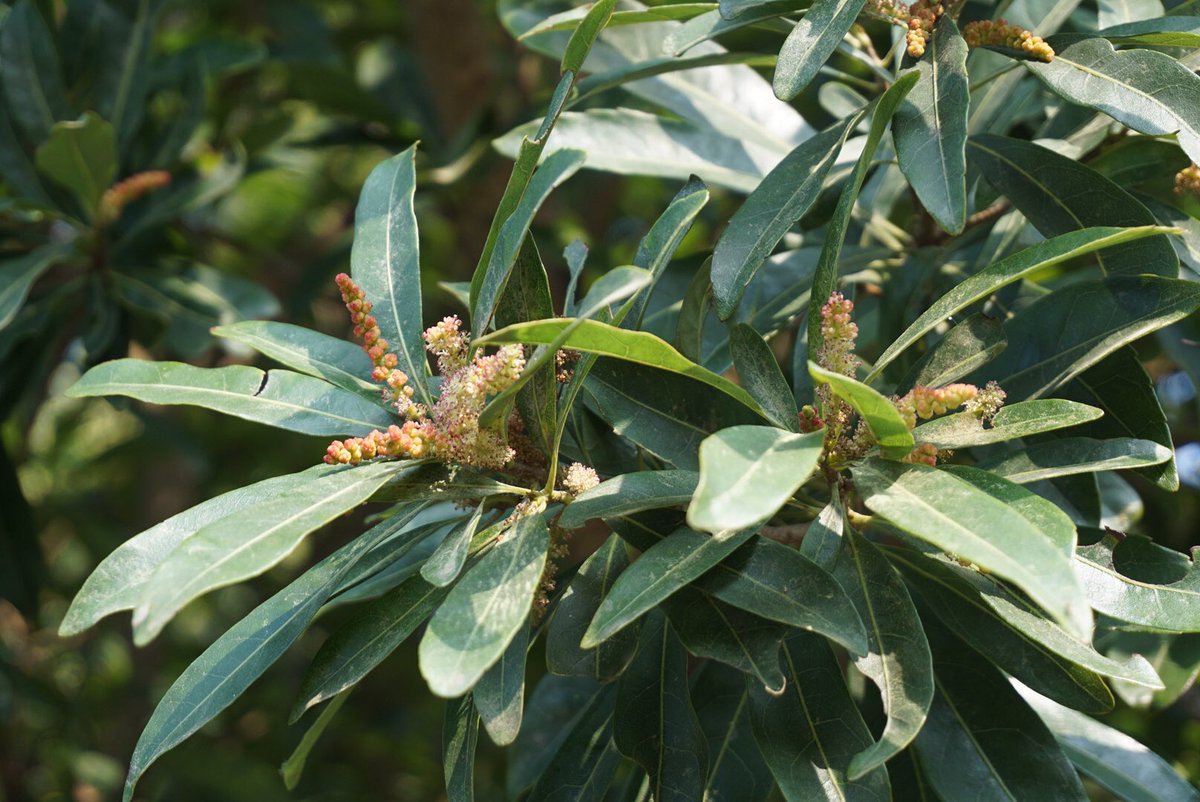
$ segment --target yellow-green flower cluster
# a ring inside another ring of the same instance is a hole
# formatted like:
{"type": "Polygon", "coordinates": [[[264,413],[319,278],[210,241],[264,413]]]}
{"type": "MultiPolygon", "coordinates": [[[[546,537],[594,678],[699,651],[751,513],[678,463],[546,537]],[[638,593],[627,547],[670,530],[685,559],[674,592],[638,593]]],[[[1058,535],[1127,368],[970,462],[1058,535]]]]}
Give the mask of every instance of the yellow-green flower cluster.
{"type": "Polygon", "coordinates": [[[1021,51],[1038,61],[1051,62],[1055,55],[1053,48],[1040,37],[1027,30],[1001,19],[969,22],[962,28],[962,34],[969,47],[992,46],[1021,51]]]}
{"type": "Polygon", "coordinates": [[[1200,166],[1193,164],[1188,167],[1178,172],[1175,177],[1175,192],[1179,194],[1189,193],[1195,195],[1200,196],[1200,166]]]}

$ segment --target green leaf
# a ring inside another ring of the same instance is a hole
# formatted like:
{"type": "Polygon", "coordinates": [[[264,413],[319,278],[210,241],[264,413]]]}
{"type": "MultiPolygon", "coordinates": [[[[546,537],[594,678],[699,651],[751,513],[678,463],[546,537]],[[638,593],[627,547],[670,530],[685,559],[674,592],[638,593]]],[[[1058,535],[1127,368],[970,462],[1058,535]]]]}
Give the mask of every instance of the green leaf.
{"type": "Polygon", "coordinates": [[[628,317],[627,328],[641,328],[645,310],[654,286],[660,280],[672,257],[691,228],[695,220],[710,198],[708,187],[697,177],[691,176],[639,243],[633,264],[651,272],[651,286],[641,292],[628,317]]]}
{"type": "Polygon", "coordinates": [[[757,742],[783,796],[789,802],[878,800],[891,798],[886,769],[880,768],[857,780],[849,780],[847,773],[852,757],[872,746],[872,738],[845,686],[841,670],[827,643],[814,635],[798,634],[785,642],[784,661],[788,687],[782,696],[773,697],[760,687],[754,686],[749,690],[750,717],[757,742]]]}
{"type": "Polygon", "coordinates": [[[274,321],[248,320],[216,327],[211,331],[214,335],[241,343],[286,366],[306,375],[324,379],[340,387],[378,398],[382,387],[363,378],[371,375],[372,365],[369,358],[358,345],[300,326],[274,321]]]}
{"type": "Polygon", "coordinates": [[[1030,705],[1054,735],[1066,756],[1082,771],[1121,798],[1130,802],[1180,802],[1200,799],[1200,794],[1165,761],[1135,739],[1092,718],[1065,707],[1025,688],[1017,687],[1018,691],[1026,703],[1030,705]]]}
{"type": "Polygon", "coordinates": [[[392,527],[384,525],[342,547],[258,607],[226,632],[184,671],[161,699],[138,741],[131,760],[123,797],[124,802],[130,802],[137,782],[152,762],[210,721],[236,699],[301,635],[320,608],[362,558],[392,532],[392,527]]]}
{"type": "Polygon", "coordinates": [[[373,312],[383,337],[399,358],[399,368],[408,375],[421,403],[431,404],[432,400],[427,381],[428,369],[424,350],[417,220],[414,211],[416,145],[379,164],[368,177],[361,192],[355,214],[355,231],[351,256],[351,274],[374,307],[373,312]]]}
{"type": "MultiPolygon", "coordinates": [[[[1097,438],[1126,437],[1152,441],[1174,453],[1171,430],[1150,378],[1134,350],[1127,346],[1116,351],[1096,365],[1083,372],[1064,388],[1064,394],[1103,410],[1104,416],[1097,421],[1084,427],[1077,433],[1097,438]]],[[[1137,471],[1164,489],[1173,492],[1179,489],[1179,478],[1173,455],[1167,461],[1150,468],[1142,468],[1137,471]]]]}
{"type": "Polygon", "coordinates": [[[967,46],[949,14],[938,19],[924,56],[914,69],[922,78],[896,113],[893,134],[899,166],[924,207],[945,231],[955,235],[963,229],[966,218],[966,160],[967,120],[970,102],[967,69],[967,46]]]}
{"type": "Polygon", "coordinates": [[[977,312],[954,326],[915,363],[898,386],[904,388],[919,386],[940,387],[958,380],[991,361],[1007,347],[1002,322],[977,312]]]}
{"type": "Polygon", "coordinates": [[[927,466],[870,459],[853,469],[854,482],[868,508],[905,531],[1016,584],[1069,630],[1090,637],[1090,616],[1068,551],[1074,542],[1056,542],[1054,526],[1073,528],[1063,512],[1045,522],[1031,520],[1012,504],[1030,504],[1038,497],[1023,488],[976,471],[968,478],[927,466]]]}
{"type": "Polygon", "coordinates": [[[709,593],[688,585],[663,602],[663,607],[673,628],[689,653],[695,657],[716,660],[751,675],[771,693],[782,693],[786,683],[780,668],[779,651],[781,642],[788,631],[787,627],[718,601],[709,593]]]}
{"type": "Polygon", "coordinates": [[[846,527],[840,538],[826,527],[810,527],[805,543],[812,536],[837,542],[828,545],[814,544],[818,550],[834,552],[824,565],[847,592],[866,627],[868,646],[866,654],[854,660],[855,667],[880,689],[887,723],[879,740],[853,757],[846,775],[855,780],[882,766],[902,751],[917,735],[924,723],[934,694],[930,651],[915,607],[900,577],[877,548],[851,528],[846,527]]]}
{"type": "Polygon", "coordinates": [[[13,6],[0,27],[0,82],[7,101],[7,111],[26,140],[36,146],[46,141],[55,122],[72,116],[55,45],[37,4],[31,0],[23,0],[13,6]]]}
{"type": "Polygon", "coordinates": [[[125,541],[100,562],[76,595],[59,628],[59,635],[66,637],[80,633],[108,615],[136,607],[153,572],[183,541],[208,524],[279,496],[311,485],[321,478],[345,469],[322,465],[294,474],[267,479],[220,495],[178,514],[125,541]]]}
{"type": "Polygon", "coordinates": [[[901,459],[909,454],[915,446],[912,434],[892,402],[873,389],[854,379],[823,368],[810,360],[808,364],[809,373],[817,383],[828,385],[835,395],[849,403],[866,422],[879,445],[881,454],[888,459],[901,459]]]}
{"type": "Polygon", "coordinates": [[[451,802],[472,802],[474,798],[474,767],[479,725],[479,717],[475,710],[470,693],[446,702],[442,733],[442,759],[447,798],[451,802]]]}
{"type": "Polygon", "coordinates": [[[95,64],[96,110],[114,126],[119,154],[125,158],[141,125],[146,107],[146,100],[155,73],[150,68],[151,38],[161,4],[152,0],[137,0],[134,18],[130,21],[119,14],[96,9],[87,23],[98,28],[96,54],[99,62],[95,64]]]}
{"type": "Polygon", "coordinates": [[[420,643],[419,658],[421,672],[435,694],[449,698],[460,695],[471,689],[488,668],[500,659],[528,616],[543,570],[549,545],[549,533],[541,516],[534,513],[521,518],[488,553],[463,576],[434,615],[420,643]]]}
{"type": "MultiPolygon", "coordinates": [[[[714,2],[693,2],[631,10],[617,10],[611,15],[605,28],[609,29],[617,27],[669,20],[687,19],[707,12],[717,6],[714,2]]],[[[578,7],[545,18],[543,21],[524,31],[517,38],[521,40],[542,34],[560,31],[574,31],[579,25],[582,19],[590,9],[586,7],[578,7]]]]}
{"type": "Polygon", "coordinates": [[[815,470],[822,451],[824,432],[797,434],[766,426],[739,426],[722,430],[706,438],[700,446],[700,480],[687,511],[688,525],[697,530],[714,533],[744,529],[764,522],[776,513],[809,478],[815,470]]]}
{"type": "Polygon", "coordinates": [[[699,44],[727,33],[762,22],[769,22],[776,19],[783,13],[794,11],[798,5],[794,0],[775,0],[765,3],[756,8],[750,13],[741,14],[731,19],[726,19],[719,10],[711,10],[694,16],[687,22],[672,31],[663,41],[663,52],[673,57],[677,57],[699,44]]]}
{"type": "Polygon", "coordinates": [[[798,428],[798,411],[795,398],[770,347],[759,333],[750,325],[739,323],[730,329],[730,348],[734,364],[739,378],[750,394],[757,401],[771,421],[782,428],[794,431],[798,428]]]}
{"type": "Polygon", "coordinates": [[[850,598],[842,587],[831,575],[795,550],[758,536],[734,553],[697,584],[718,599],[764,618],[823,635],[836,641],[855,654],[866,654],[868,643],[865,630],[850,598]]]}
{"type": "Polygon", "coordinates": [[[657,802],[691,802],[699,798],[707,775],[707,745],[689,695],[687,671],[688,659],[687,653],[662,615],[651,616],[642,632],[640,648],[632,663],[618,683],[614,715],[614,741],[621,753],[635,760],[649,775],[651,797],[657,802]]]}
{"type": "Polygon", "coordinates": [[[103,193],[112,185],[117,173],[117,155],[113,126],[90,111],[77,120],[56,123],[51,127],[49,138],[37,148],[35,159],[39,171],[73,193],[89,217],[94,215],[103,193]]]}
{"type": "Polygon", "coordinates": [[[323,709],[318,717],[305,733],[295,750],[280,767],[280,771],[285,787],[292,792],[298,784],[303,772],[308,757],[316,743],[348,697],[350,692],[346,691],[338,695],[323,709]]]}
{"type": "Polygon", "coordinates": [[[1170,233],[1172,229],[1155,226],[1143,226],[1134,228],[1097,227],[1068,232],[1045,240],[991,265],[957,284],[919,316],[884,352],[875,363],[867,382],[872,382],[894,359],[936,327],[939,323],[998,290],[1035,272],[1086,254],[1156,234],[1170,233]]]}
{"type": "Polygon", "coordinates": [[[1021,799],[1088,800],[1079,779],[1039,717],[1027,706],[1002,674],[929,620],[926,628],[934,648],[934,670],[937,693],[926,724],[914,743],[923,774],[941,799],[1021,799]]]}
{"type": "Polygon", "coordinates": [[[617,0],[597,0],[591,6],[572,34],[565,48],[561,63],[561,71],[576,73],[582,68],[588,54],[600,33],[611,20],[617,0]]]}
{"type": "Polygon", "coordinates": [[[748,531],[720,539],[685,529],[679,529],[643,553],[640,558],[620,574],[600,604],[580,642],[581,649],[592,649],[615,635],[651,610],[659,603],[709,570],[752,536],[748,531]]]}
{"type": "Polygon", "coordinates": [[[815,0],[784,42],[774,76],[773,87],[777,97],[785,101],[795,98],[810,82],[838,46],[855,21],[864,4],[864,0],[815,0]]]}
{"type": "MultiPolygon", "coordinates": [[[[1157,220],[1144,206],[1118,185],[1081,163],[1029,142],[992,135],[978,135],[969,139],[967,145],[969,158],[992,186],[1007,197],[1045,237],[1051,237],[1091,226],[1119,226],[1130,227],[1154,225],[1157,220]]],[[[1155,236],[1113,248],[1095,258],[1109,275],[1150,273],[1172,277],[1178,274],[1178,261],[1166,236],[1155,236]]]]}
{"type": "Polygon", "coordinates": [[[1143,687],[1156,688],[1163,685],[1152,666],[1138,654],[1122,661],[1106,657],[1086,642],[1068,633],[1026,601],[983,574],[930,555],[922,556],[910,549],[888,547],[885,552],[890,560],[929,602],[929,607],[944,624],[1010,674],[1045,677],[1071,672],[1074,665],[1096,674],[1126,681],[1143,687]]]}
{"type": "Polygon", "coordinates": [[[69,247],[58,245],[43,245],[20,256],[0,262],[0,331],[10,324],[22,307],[33,285],[42,274],[69,253],[69,247]]]}
{"type": "Polygon", "coordinates": [[[1161,17],[1115,25],[1099,30],[1097,34],[1117,44],[1137,44],[1170,47],[1200,47],[1200,18],[1193,16],[1181,16],[1179,17],[1161,17]]]}
{"type": "Polygon", "coordinates": [[[501,419],[500,413],[507,408],[508,400],[522,388],[538,371],[551,365],[555,360],[557,352],[573,339],[574,335],[593,317],[608,309],[610,305],[627,298],[650,285],[651,277],[647,270],[630,266],[620,266],[609,271],[595,283],[581,304],[576,318],[555,318],[544,321],[525,319],[513,323],[490,335],[476,339],[476,344],[510,341],[533,342],[520,336],[536,322],[563,321],[565,325],[556,327],[556,333],[546,342],[537,342],[539,349],[527,362],[518,380],[493,398],[478,418],[482,427],[501,419]]]}
{"type": "Polygon", "coordinates": [[[758,405],[748,393],[736,384],[686,358],[667,342],[648,332],[627,330],[595,320],[562,318],[515,324],[477,339],[477,344],[492,344],[514,342],[542,345],[547,345],[615,358],[671,372],[697,380],[739,401],[751,410],[759,412],[758,405]]]}
{"type": "Polygon", "coordinates": [[[837,287],[842,248],[862,185],[886,128],[902,102],[918,81],[917,75],[911,73],[896,81],[879,99],[873,111],[867,137],[850,178],[843,188],[833,215],[826,228],[825,239],[812,281],[807,307],[808,311],[807,334],[811,353],[817,353],[823,344],[820,310],[837,287]]]}
{"type": "Polygon", "coordinates": [[[701,798],[715,800],[738,800],[742,802],[765,802],[775,786],[753,735],[749,717],[749,692],[741,673],[716,663],[711,663],[702,668],[693,689],[697,715],[708,743],[709,773],[701,798]]]}
{"type": "Polygon", "coordinates": [[[322,644],[307,671],[291,715],[293,722],[309,708],[354,686],[389,655],[423,623],[447,594],[450,589],[434,587],[419,576],[412,576],[380,597],[371,601],[340,627],[322,644]]]}
{"type": "Polygon", "coordinates": [[[930,443],[941,449],[969,448],[1002,442],[1078,425],[1098,419],[1104,414],[1102,410],[1092,406],[1062,399],[1036,399],[1002,407],[986,428],[974,412],[967,411],[945,416],[920,425],[913,430],[914,439],[920,443],[930,443]]]}
{"type": "Polygon", "coordinates": [[[621,757],[613,742],[613,705],[616,686],[609,686],[589,700],[568,729],[561,719],[551,723],[555,728],[562,727],[564,737],[527,797],[527,802],[601,802],[609,785],[616,774],[621,757]]]}
{"type": "Polygon", "coordinates": [[[438,546],[421,568],[421,574],[427,582],[437,587],[446,587],[458,577],[466,561],[471,543],[477,531],[486,503],[486,499],[476,507],[476,511],[463,525],[455,527],[438,546]]]}
{"type": "Polygon", "coordinates": [[[571,580],[556,606],[546,632],[546,666],[552,673],[565,675],[588,676],[601,681],[610,681],[620,675],[635,654],[638,628],[628,628],[591,649],[581,648],[580,642],[600,605],[621,573],[630,565],[624,544],[618,536],[610,535],[603,545],[585,560],[571,580]]]}
{"type": "Polygon", "coordinates": [[[711,274],[715,306],[721,320],[733,315],[747,287],[780,240],[814,203],[847,135],[861,119],[860,114],[840,122],[802,143],[771,170],[733,216],[714,250],[711,274]]]}
{"type": "Polygon", "coordinates": [[[1102,440],[1080,437],[1063,437],[1028,445],[1022,450],[983,461],[977,466],[1018,484],[1024,484],[1058,476],[1143,467],[1162,463],[1171,458],[1171,450],[1151,441],[1128,438],[1117,438],[1102,440]]]}
{"type": "Polygon", "coordinates": [[[685,377],[615,360],[599,359],[587,378],[583,392],[590,408],[612,427],[612,431],[683,469],[699,471],[698,450],[701,443],[711,432],[733,425],[761,423],[761,418],[744,404],[723,393],[712,393],[706,384],[685,377]],[[647,397],[645,387],[654,387],[653,398],[647,397]]]}
{"type": "Polygon", "coordinates": [[[1190,69],[1164,53],[1139,49],[1116,51],[1105,38],[1088,38],[1057,50],[1050,63],[1024,62],[1025,67],[1045,83],[1052,91],[1070,102],[1104,112],[1126,126],[1148,135],[1175,135],[1180,146],[1194,162],[1200,161],[1200,79],[1190,69]]]}
{"type": "Polygon", "coordinates": [[[1200,575],[1193,561],[1173,551],[1159,547],[1151,548],[1148,540],[1139,536],[1128,536],[1119,542],[1114,534],[1106,534],[1098,543],[1077,548],[1077,558],[1081,579],[1091,605],[1095,610],[1118,620],[1164,632],[1200,632],[1200,575]],[[1183,570],[1160,582],[1144,580],[1123,574],[1114,562],[1122,551],[1133,548],[1143,544],[1139,561],[1144,572],[1147,565],[1167,565],[1177,569],[1181,558],[1183,570]]]}
{"type": "Polygon", "coordinates": [[[552,191],[581,168],[585,158],[584,152],[577,150],[559,150],[549,156],[538,166],[518,204],[500,228],[490,258],[478,284],[472,283],[472,325],[477,333],[483,333],[489,328],[497,306],[512,273],[518,254],[527,235],[535,214],[552,191]]]}
{"type": "Polygon", "coordinates": [[[1005,331],[1010,347],[977,376],[997,380],[1013,401],[1039,397],[1052,392],[1122,346],[1185,317],[1200,308],[1200,286],[1194,282],[1150,276],[1123,276],[1097,281],[1081,281],[1062,288],[1035,301],[1006,322],[1005,331]]]}
{"type": "Polygon", "coordinates": [[[472,693],[475,704],[488,735],[497,746],[507,746],[515,740],[520,729],[523,711],[526,657],[529,646],[529,625],[520,628],[497,663],[487,670],[479,680],[472,693]]]}
{"type": "Polygon", "coordinates": [[[1144,683],[1135,683],[1122,679],[1114,679],[1113,688],[1119,698],[1132,707],[1163,709],[1173,704],[1193,686],[1200,673],[1200,635],[1193,633],[1182,634],[1111,630],[1103,635],[1099,646],[1110,658],[1131,661],[1144,659],[1160,678],[1162,688],[1148,686],[1144,683]]]}
{"type": "Polygon", "coordinates": [[[213,590],[261,574],[287,557],[309,534],[368,500],[377,489],[407,467],[404,462],[370,463],[326,474],[315,481],[212,521],[181,542],[157,566],[141,592],[133,615],[134,641],[140,646],[153,639],[179,610],[198,597],[213,590]]]}
{"type": "Polygon", "coordinates": [[[602,686],[594,680],[545,674],[538,682],[526,705],[525,724],[514,745],[507,750],[507,767],[505,786],[509,798],[517,798],[541,777],[561,750],[563,744],[588,712],[598,705],[609,715],[612,708],[614,686],[602,686]]]}
{"type": "Polygon", "coordinates": [[[184,404],[200,406],[244,419],[316,436],[365,435],[375,429],[385,429],[396,420],[384,408],[348,391],[314,378],[284,370],[263,371],[248,366],[234,365],[218,368],[201,368],[177,362],[154,362],[136,359],[118,359],[93,367],[65,392],[68,397],[123,395],[154,404],[184,404]]]}
{"type": "Polygon", "coordinates": [[[698,472],[678,470],[638,471],[623,474],[603,482],[575,498],[564,510],[558,523],[568,529],[579,528],[590,519],[621,516],[645,510],[686,504],[691,500],[699,479],[698,472]]]}

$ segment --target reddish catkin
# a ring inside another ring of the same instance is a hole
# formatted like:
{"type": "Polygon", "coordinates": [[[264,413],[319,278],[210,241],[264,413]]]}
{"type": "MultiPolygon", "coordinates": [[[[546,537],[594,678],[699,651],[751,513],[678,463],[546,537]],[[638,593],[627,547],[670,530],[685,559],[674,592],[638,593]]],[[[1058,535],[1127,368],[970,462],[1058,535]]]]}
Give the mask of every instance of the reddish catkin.
{"type": "Polygon", "coordinates": [[[153,170],[137,173],[111,186],[102,194],[97,213],[97,220],[102,223],[110,223],[118,219],[125,206],[148,193],[166,186],[171,182],[171,174],[164,170],[153,170]]]}

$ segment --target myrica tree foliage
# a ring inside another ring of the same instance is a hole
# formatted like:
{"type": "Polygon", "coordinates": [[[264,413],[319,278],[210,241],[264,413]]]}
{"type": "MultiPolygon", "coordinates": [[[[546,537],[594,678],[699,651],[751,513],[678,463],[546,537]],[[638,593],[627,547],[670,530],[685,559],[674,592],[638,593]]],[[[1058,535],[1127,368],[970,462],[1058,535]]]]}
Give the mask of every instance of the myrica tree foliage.
{"type": "MultiPolygon", "coordinates": [[[[408,637],[420,637],[419,670],[446,705],[444,767],[449,798],[470,800],[477,731],[510,750],[507,789],[514,800],[765,800],[777,787],[785,799],[1087,799],[1080,772],[1125,800],[1197,799],[1195,790],[1149,750],[1102,722],[1117,694],[1134,705],[1173,699],[1183,688],[1159,668],[1173,637],[1200,630],[1200,579],[1190,558],[1126,530],[1138,490],[1116,470],[1171,491],[1180,486],[1167,421],[1134,345],[1152,335],[1187,368],[1196,369],[1193,314],[1200,306],[1197,174],[1200,146],[1200,9],[1194,4],[1018,1],[990,4],[840,0],[590,5],[504,0],[500,18],[523,43],[562,62],[547,114],[496,142],[516,162],[470,284],[450,286],[464,311],[428,327],[422,315],[414,146],[378,166],[361,192],[349,275],[337,277],[358,345],[277,321],[237,322],[214,330],[284,365],[271,371],[120,359],[95,366],[69,391],[72,396],[123,395],[158,404],[191,404],[325,439],[310,469],[229,492],[166,520],[116,549],[84,584],[61,628],[74,634],[114,611],[132,610],[135,641],[147,643],[193,598],[268,571],[332,518],[375,501],[374,525],[287,585],[214,642],[166,692],[133,753],[125,799],[157,757],[210,722],[290,647],[325,607],[354,603],[360,611],[322,644],[298,690],[292,720],[326,703],[284,774],[289,783],[353,686],[408,637]],[[577,294],[588,251],[580,242],[544,261],[529,228],[545,198],[582,167],[678,179],[682,188],[643,238],[631,265],[588,265],[596,279],[577,294]],[[746,195],[702,259],[672,259],[710,201],[710,187],[746,195]],[[781,34],[779,55],[728,51],[715,41],[751,25],[781,34]],[[545,264],[570,276],[565,304],[555,306],[545,264]],[[796,108],[833,120],[817,131],[796,108]]],[[[100,122],[91,117],[50,134],[68,145],[100,122]]]]}

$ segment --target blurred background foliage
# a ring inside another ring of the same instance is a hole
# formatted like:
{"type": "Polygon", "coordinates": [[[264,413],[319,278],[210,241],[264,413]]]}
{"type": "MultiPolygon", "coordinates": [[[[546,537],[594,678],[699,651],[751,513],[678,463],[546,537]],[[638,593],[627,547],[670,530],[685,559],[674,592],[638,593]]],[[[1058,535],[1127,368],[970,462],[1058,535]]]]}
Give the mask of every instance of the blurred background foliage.
{"type": "MultiPolygon", "coordinates": [[[[158,0],[30,0],[0,7],[0,56],[7,27],[34,12],[53,34],[66,81],[68,122],[86,110],[105,111],[78,22],[150,11],[143,105],[114,179],[153,168],[170,171],[171,184],[136,200],[107,230],[52,182],[46,199],[34,200],[7,163],[18,151],[36,162],[39,143],[18,129],[0,168],[0,262],[63,243],[72,250],[33,284],[24,309],[0,336],[0,802],[116,799],[134,743],[159,696],[202,649],[298,570],[360,530],[357,520],[314,540],[259,581],[213,594],[193,604],[148,649],[134,650],[124,617],[111,618],[81,637],[61,640],[54,632],[72,596],[98,561],[135,532],[218,493],[316,463],[325,443],[186,408],[73,402],[60,395],[88,363],[127,354],[216,366],[250,358],[209,338],[207,327],[241,317],[273,316],[342,336],[348,329],[331,278],[348,265],[354,206],[365,175],[381,160],[420,139],[417,203],[428,322],[461,310],[439,283],[469,280],[512,163],[494,152],[490,141],[541,113],[557,77],[555,64],[511,40],[489,0],[165,2],[158,0]]],[[[139,798],[182,800],[434,800],[444,798],[440,753],[442,703],[427,692],[415,666],[415,639],[362,682],[319,743],[295,792],[286,792],[277,771],[308,724],[284,725],[302,670],[342,611],[334,611],[224,716],[165,757],[139,788],[139,798]]],[[[561,249],[578,237],[588,243],[590,270],[629,263],[639,238],[678,188],[673,181],[583,172],[548,200],[534,228],[559,298],[567,277],[561,249]]],[[[1194,384],[1164,355],[1145,352],[1174,425],[1181,473],[1192,486],[1172,496],[1131,475],[1147,504],[1141,528],[1175,549],[1189,548],[1200,529],[1200,421],[1194,384]]],[[[1200,693],[1193,689],[1172,703],[1145,710],[1123,708],[1111,721],[1200,778],[1200,693]]],[[[741,198],[717,190],[671,268],[683,283],[741,198]]],[[[481,738],[476,792],[482,800],[503,798],[504,756],[481,738]]],[[[1200,668],[1200,636],[1182,636],[1171,645],[1177,689],[1189,686],[1200,668]]],[[[730,48],[769,51],[778,36],[748,29],[730,48]]],[[[801,109],[818,128],[839,113],[836,91],[826,106],[801,109]]],[[[11,61],[0,64],[0,81],[12,82],[11,61]]]]}

